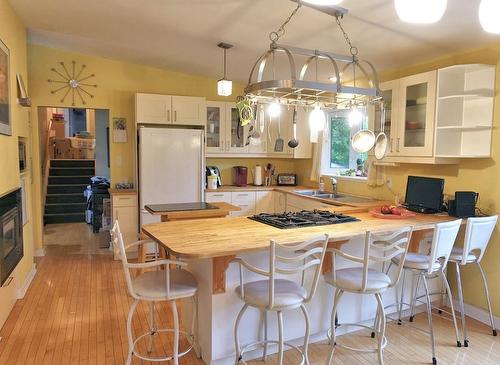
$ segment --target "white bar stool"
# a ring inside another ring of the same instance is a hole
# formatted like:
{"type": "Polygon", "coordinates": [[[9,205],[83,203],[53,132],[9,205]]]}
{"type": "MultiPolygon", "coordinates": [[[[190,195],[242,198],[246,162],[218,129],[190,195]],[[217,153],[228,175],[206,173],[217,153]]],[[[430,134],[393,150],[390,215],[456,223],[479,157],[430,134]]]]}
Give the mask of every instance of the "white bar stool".
{"type": "MultiPolygon", "coordinates": [[[[456,238],[461,225],[462,220],[458,219],[450,222],[436,224],[434,231],[430,255],[426,255],[414,253],[409,253],[403,265],[403,277],[401,291],[401,301],[399,304],[399,318],[398,322],[401,323],[401,313],[403,304],[404,284],[404,279],[408,270],[418,275],[417,282],[410,306],[411,307],[410,322],[412,322],[414,317],[414,306],[419,299],[425,297],[426,299],[427,312],[432,352],[432,364],[437,365],[437,359],[435,353],[435,345],[432,318],[432,303],[430,297],[433,295],[442,295],[442,293],[430,293],[428,286],[428,280],[439,277],[445,285],[451,308],[451,315],[453,320],[457,347],[461,347],[451,291],[445,273],[446,267],[456,238]],[[421,280],[425,290],[425,295],[418,297],[418,289],[421,280]]],[[[400,266],[400,260],[396,257],[392,259],[392,263],[400,266]]]]}
{"type": "Polygon", "coordinates": [[[405,261],[412,231],[410,226],[394,232],[383,233],[366,232],[363,258],[348,254],[338,249],[333,249],[333,263],[332,272],[325,276],[325,281],[335,287],[334,304],[332,309],[330,330],[331,336],[331,348],[326,364],[331,364],[336,347],[364,353],[378,353],[378,363],[383,365],[383,350],[387,343],[385,335],[386,317],[381,294],[398,283],[402,268],[398,268],[396,278],[392,280],[385,272],[370,268],[375,264],[384,264],[397,256],[401,262],[405,261]],[[339,326],[355,326],[374,330],[377,338],[377,349],[367,349],[355,348],[341,344],[336,341],[336,327],[335,320],[339,303],[344,292],[374,295],[377,301],[377,312],[374,328],[359,324],[339,324],[339,326]],[[363,266],[340,269],[336,270],[336,260],[337,256],[363,266]]]}
{"type": "Polygon", "coordinates": [[[260,269],[239,258],[232,261],[239,263],[240,277],[240,285],[236,289],[236,293],[245,303],[237,317],[234,329],[236,355],[235,364],[246,363],[243,359],[244,354],[250,347],[263,346],[263,361],[267,361],[267,344],[278,344],[278,364],[283,365],[284,345],[297,350],[302,356],[301,364],[309,364],[308,356],[309,330],[309,316],[305,304],[309,302],[315,294],[321,273],[321,269],[325,254],[328,241],[328,234],[296,245],[281,245],[272,240],[270,244],[270,251],[269,270],[260,269]],[[243,315],[249,306],[260,309],[264,315],[264,340],[252,343],[240,348],[238,333],[238,328],[243,315]],[[306,327],[303,350],[284,341],[283,336],[283,311],[291,310],[300,308],[305,318],[306,327]],[[278,322],[279,338],[277,341],[267,340],[267,311],[276,311],[278,322]],[[243,268],[268,278],[263,280],[245,283],[243,273],[243,268]],[[305,272],[309,269],[314,269],[314,276],[308,291],[305,286],[305,272]],[[282,277],[302,274],[300,284],[282,277]]]}
{"type": "Polygon", "coordinates": [[[144,361],[163,362],[172,360],[174,364],[178,365],[179,357],[186,355],[193,347],[197,352],[197,339],[195,333],[195,324],[197,320],[197,282],[194,276],[189,272],[180,268],[188,264],[184,262],[164,259],[140,264],[129,263],[125,252],[128,248],[140,245],[143,241],[133,243],[125,247],[118,221],[116,221],[111,231],[112,241],[119,249],[129,293],[134,299],[129,312],[127,322],[127,330],[129,349],[126,365],[131,365],[133,355],[144,361]],[[149,357],[138,352],[136,348],[137,342],[149,335],[147,350],[151,354],[154,335],[163,332],[174,332],[173,356],[163,357],[149,357]],[[140,300],[149,302],[150,306],[149,332],[138,336],[134,341],[132,330],[132,319],[138,304],[140,300]],[[155,324],[154,303],[161,301],[171,301],[174,329],[157,329],[155,324]],[[193,298],[193,319],[190,334],[180,330],[176,300],[185,298],[193,298]],[[188,349],[179,354],[179,334],[185,335],[190,343],[188,349]],[[132,279],[130,269],[140,269],[156,268],[156,271],[146,271],[132,279]],[[170,269],[170,264],[176,265],[177,269],[170,269]]]}
{"type": "Polygon", "coordinates": [[[462,326],[464,338],[464,346],[468,348],[469,342],[466,326],[465,313],[460,266],[464,266],[470,264],[475,264],[480,272],[485,292],[489,312],[492,335],[497,337],[497,333],[492,312],[488,284],[484,272],[480,263],[483,257],[495,227],[498,219],[498,215],[488,217],[480,217],[468,218],[467,223],[463,247],[453,247],[449,261],[455,263],[457,275],[457,280],[459,300],[462,326]]]}

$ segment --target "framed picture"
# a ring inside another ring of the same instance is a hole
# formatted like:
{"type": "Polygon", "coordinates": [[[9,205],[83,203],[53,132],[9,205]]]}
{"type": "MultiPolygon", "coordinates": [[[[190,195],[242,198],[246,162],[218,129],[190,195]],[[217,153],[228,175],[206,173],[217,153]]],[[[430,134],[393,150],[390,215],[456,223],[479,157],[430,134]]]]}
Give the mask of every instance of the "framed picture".
{"type": "Polygon", "coordinates": [[[12,135],[11,121],[10,100],[10,92],[9,87],[10,83],[9,76],[10,72],[9,57],[9,50],[5,44],[0,40],[0,134],[12,135]]]}
{"type": "Polygon", "coordinates": [[[120,117],[116,117],[112,119],[113,123],[113,142],[116,143],[127,143],[127,122],[126,118],[120,117]]]}

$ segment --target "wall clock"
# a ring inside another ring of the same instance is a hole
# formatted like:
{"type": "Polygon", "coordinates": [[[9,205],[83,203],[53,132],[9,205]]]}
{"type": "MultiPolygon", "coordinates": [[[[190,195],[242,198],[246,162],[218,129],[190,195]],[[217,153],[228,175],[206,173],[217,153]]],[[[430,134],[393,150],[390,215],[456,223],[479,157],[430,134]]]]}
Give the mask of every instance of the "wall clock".
{"type": "Polygon", "coordinates": [[[89,88],[97,88],[97,84],[90,83],[91,79],[95,78],[95,74],[89,74],[85,72],[87,66],[84,64],[78,67],[76,61],[72,61],[70,70],[66,67],[65,63],[61,61],[57,67],[51,68],[52,72],[57,75],[57,79],[48,79],[48,82],[52,84],[60,84],[56,89],[50,90],[51,94],[61,93],[63,95],[59,102],[64,103],[67,97],[70,97],[72,101],[72,106],[75,106],[75,100],[79,100],[84,105],[86,105],[86,97],[94,98],[94,95],[89,92],[89,88]]]}

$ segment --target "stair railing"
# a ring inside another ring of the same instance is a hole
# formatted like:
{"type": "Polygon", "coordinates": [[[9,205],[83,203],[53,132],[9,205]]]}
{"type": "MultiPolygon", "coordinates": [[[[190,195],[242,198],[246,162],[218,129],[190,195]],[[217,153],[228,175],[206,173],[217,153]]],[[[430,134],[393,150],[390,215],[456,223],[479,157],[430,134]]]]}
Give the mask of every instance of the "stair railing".
{"type": "Polygon", "coordinates": [[[45,207],[48,184],[48,180],[50,168],[51,154],[51,147],[53,150],[54,146],[51,146],[50,140],[52,139],[50,134],[53,120],[50,119],[48,124],[46,136],[45,151],[45,158],[43,162],[42,174],[43,178],[42,200],[45,207]]]}

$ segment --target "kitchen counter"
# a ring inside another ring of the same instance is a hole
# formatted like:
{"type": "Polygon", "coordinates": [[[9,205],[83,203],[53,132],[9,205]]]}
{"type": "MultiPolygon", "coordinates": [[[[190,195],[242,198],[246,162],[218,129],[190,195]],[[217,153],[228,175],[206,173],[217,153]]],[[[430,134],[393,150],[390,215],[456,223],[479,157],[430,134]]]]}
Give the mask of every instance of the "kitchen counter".
{"type": "Polygon", "coordinates": [[[160,215],[162,222],[177,220],[188,220],[206,218],[215,218],[226,217],[231,211],[239,211],[240,208],[230,204],[222,202],[214,202],[209,204],[216,208],[208,209],[183,209],[181,204],[146,205],[144,209],[153,215],[160,215]],[[165,211],[160,210],[162,206],[165,207],[165,211]],[[176,206],[175,210],[170,209],[176,206]],[[155,209],[159,207],[160,209],[155,209]]]}
{"type": "Polygon", "coordinates": [[[123,189],[109,188],[108,191],[110,195],[133,195],[137,194],[137,191],[134,189],[123,189]]]}

